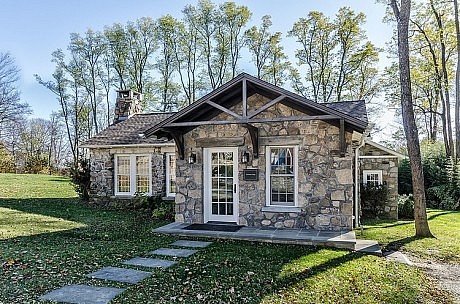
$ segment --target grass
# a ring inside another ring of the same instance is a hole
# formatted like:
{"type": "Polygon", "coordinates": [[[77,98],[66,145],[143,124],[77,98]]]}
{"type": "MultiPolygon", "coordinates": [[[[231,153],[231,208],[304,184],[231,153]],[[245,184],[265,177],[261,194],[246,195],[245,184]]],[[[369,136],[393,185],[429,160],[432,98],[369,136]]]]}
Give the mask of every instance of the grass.
{"type": "Polygon", "coordinates": [[[357,230],[357,237],[376,240],[388,250],[403,250],[414,256],[424,259],[445,262],[455,262],[460,263],[460,212],[429,209],[427,213],[430,229],[436,238],[415,238],[415,227],[413,221],[397,221],[369,220],[364,223],[364,233],[362,236],[357,230]]]}
{"type": "Polygon", "coordinates": [[[20,176],[0,174],[0,207],[19,212],[6,214],[11,218],[25,214],[67,221],[64,225],[65,230],[27,234],[29,221],[21,221],[22,232],[0,239],[0,303],[36,303],[40,295],[67,284],[85,284],[128,288],[125,292],[114,299],[113,303],[336,303],[419,303],[424,301],[434,303],[452,303],[448,296],[432,286],[433,282],[416,268],[389,262],[377,257],[344,251],[316,247],[232,241],[214,240],[212,245],[188,258],[177,259],[178,264],[166,270],[153,270],[154,274],[137,285],[131,285],[86,278],[85,275],[106,266],[126,267],[119,263],[136,256],[149,256],[148,252],[161,247],[166,247],[179,237],[152,234],[151,229],[164,224],[136,212],[99,209],[80,203],[66,179],[46,176],[20,176]],[[75,223],[82,226],[71,227],[75,223]]]}

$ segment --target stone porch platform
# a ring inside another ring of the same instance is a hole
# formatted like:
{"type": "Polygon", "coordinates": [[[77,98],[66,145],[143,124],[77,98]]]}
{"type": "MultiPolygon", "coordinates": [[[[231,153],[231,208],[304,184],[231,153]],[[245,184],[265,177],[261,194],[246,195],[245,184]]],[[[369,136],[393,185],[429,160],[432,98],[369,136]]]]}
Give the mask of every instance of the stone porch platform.
{"type": "Polygon", "coordinates": [[[155,229],[152,232],[163,234],[169,234],[185,236],[242,240],[276,243],[321,246],[331,247],[344,249],[355,250],[356,238],[354,231],[322,231],[307,229],[294,229],[282,228],[260,227],[243,227],[239,230],[235,232],[209,231],[201,230],[189,230],[181,229],[191,224],[174,222],[155,229]]]}

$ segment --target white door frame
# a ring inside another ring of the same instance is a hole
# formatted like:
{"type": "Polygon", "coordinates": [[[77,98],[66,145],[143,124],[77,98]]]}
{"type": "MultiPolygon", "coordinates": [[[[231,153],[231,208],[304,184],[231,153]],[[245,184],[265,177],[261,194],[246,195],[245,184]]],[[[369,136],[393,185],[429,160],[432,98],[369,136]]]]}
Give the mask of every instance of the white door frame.
{"type": "Polygon", "coordinates": [[[204,190],[203,195],[204,223],[210,221],[214,221],[233,222],[238,224],[239,220],[239,194],[238,171],[238,147],[218,147],[216,148],[204,148],[203,153],[203,188],[204,190]],[[212,215],[211,205],[211,201],[212,195],[211,190],[212,186],[211,181],[211,156],[213,152],[233,152],[233,187],[234,191],[233,200],[233,215],[229,216],[217,215],[212,215]]]}

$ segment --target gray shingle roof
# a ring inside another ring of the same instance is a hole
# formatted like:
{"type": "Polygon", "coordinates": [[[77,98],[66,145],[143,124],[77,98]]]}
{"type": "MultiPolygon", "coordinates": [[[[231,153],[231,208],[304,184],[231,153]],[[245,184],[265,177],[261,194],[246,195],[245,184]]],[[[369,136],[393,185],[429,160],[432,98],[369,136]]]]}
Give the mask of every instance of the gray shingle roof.
{"type": "Polygon", "coordinates": [[[146,138],[138,135],[145,133],[143,132],[172,115],[174,113],[151,113],[149,114],[138,114],[134,115],[128,119],[119,123],[111,125],[84,143],[81,147],[96,146],[108,146],[131,145],[160,144],[167,142],[167,141],[153,137],[146,138]]]}
{"type": "Polygon", "coordinates": [[[367,123],[368,122],[367,113],[365,102],[364,100],[359,100],[361,101],[346,101],[340,102],[324,103],[322,104],[332,109],[336,110],[353,117],[367,123]]]}

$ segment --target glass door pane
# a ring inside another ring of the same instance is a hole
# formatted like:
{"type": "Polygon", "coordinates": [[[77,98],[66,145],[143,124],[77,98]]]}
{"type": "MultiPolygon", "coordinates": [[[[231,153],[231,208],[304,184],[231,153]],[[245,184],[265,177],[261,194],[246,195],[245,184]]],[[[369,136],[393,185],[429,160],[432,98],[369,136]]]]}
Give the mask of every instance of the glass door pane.
{"type": "Polygon", "coordinates": [[[234,183],[233,178],[233,152],[211,152],[211,213],[214,215],[233,215],[233,201],[234,197],[233,186],[234,183]]]}

